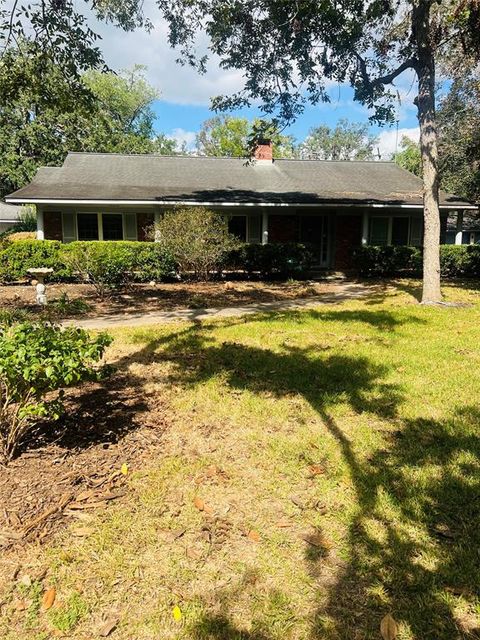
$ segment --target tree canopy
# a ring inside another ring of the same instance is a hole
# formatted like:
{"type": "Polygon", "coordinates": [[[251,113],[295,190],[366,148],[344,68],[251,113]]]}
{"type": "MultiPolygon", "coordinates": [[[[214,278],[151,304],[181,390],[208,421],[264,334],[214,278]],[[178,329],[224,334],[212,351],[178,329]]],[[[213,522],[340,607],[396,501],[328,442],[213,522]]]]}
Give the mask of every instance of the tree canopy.
{"type": "Polygon", "coordinates": [[[175,142],[154,131],[154,115],[150,105],[158,93],[145,81],[143,68],[139,67],[117,74],[91,70],[81,77],[83,89],[72,92],[70,82],[66,80],[58,66],[44,57],[22,55],[12,49],[0,65],[0,197],[29,182],[39,166],[54,166],[62,163],[68,151],[170,153],[175,153],[175,142]],[[15,91],[10,91],[10,86],[15,86],[15,91]]]}
{"type": "MultiPolygon", "coordinates": [[[[196,150],[200,155],[215,156],[243,157],[248,155],[250,148],[250,141],[256,127],[260,125],[259,119],[250,121],[246,118],[224,115],[220,115],[205,121],[196,137],[196,150]]],[[[295,156],[295,143],[292,136],[284,135],[273,129],[269,134],[273,144],[274,158],[290,158],[295,156]]]]}
{"type": "Polygon", "coordinates": [[[398,151],[393,155],[393,159],[396,164],[410,172],[418,176],[421,176],[422,167],[421,166],[421,155],[419,145],[410,138],[406,136],[403,136],[400,145],[400,151],[398,151]]]}
{"type": "Polygon", "coordinates": [[[370,134],[368,123],[352,123],[345,119],[341,119],[334,128],[324,125],[312,128],[305,140],[300,146],[300,154],[302,158],[309,159],[334,160],[374,160],[374,147],[379,139],[370,134]]]}

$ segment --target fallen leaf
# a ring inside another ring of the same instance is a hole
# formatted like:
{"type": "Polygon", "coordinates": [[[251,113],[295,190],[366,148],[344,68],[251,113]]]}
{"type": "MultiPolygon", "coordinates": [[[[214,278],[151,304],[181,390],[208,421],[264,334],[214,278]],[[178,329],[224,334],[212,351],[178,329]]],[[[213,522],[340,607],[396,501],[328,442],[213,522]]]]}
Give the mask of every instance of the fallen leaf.
{"type": "Polygon", "coordinates": [[[199,560],[202,556],[201,552],[196,549],[192,547],[188,547],[186,550],[186,554],[187,558],[194,560],[199,560]]]}
{"type": "Polygon", "coordinates": [[[174,620],[178,622],[182,619],[182,612],[179,606],[177,605],[176,604],[173,608],[172,613],[174,620]]]}
{"type": "Polygon", "coordinates": [[[119,618],[117,615],[113,617],[109,618],[103,623],[98,632],[100,637],[107,637],[114,631],[117,626],[119,622],[119,618]]]}
{"type": "Polygon", "coordinates": [[[91,535],[95,532],[95,528],[91,527],[76,527],[71,530],[73,535],[77,536],[78,537],[86,537],[91,535]]]}
{"type": "Polygon", "coordinates": [[[122,475],[127,476],[129,472],[129,468],[127,464],[125,463],[123,463],[120,470],[122,475]]]}
{"type": "Polygon", "coordinates": [[[310,477],[314,477],[325,473],[325,469],[322,465],[318,464],[313,464],[309,466],[309,475],[310,477]]]}
{"type": "Polygon", "coordinates": [[[46,611],[50,609],[54,603],[56,598],[56,589],[53,587],[44,592],[42,600],[42,611],[46,611]]]}
{"type": "Polygon", "coordinates": [[[397,636],[398,632],[398,626],[391,614],[387,614],[382,620],[380,625],[380,629],[383,640],[395,640],[397,636]]]}
{"type": "Polygon", "coordinates": [[[204,511],[205,507],[205,504],[203,500],[197,496],[194,500],[194,506],[200,511],[204,511]]]}
{"type": "Polygon", "coordinates": [[[260,535],[257,531],[253,530],[250,530],[247,534],[248,539],[254,542],[260,542],[260,535]]]}

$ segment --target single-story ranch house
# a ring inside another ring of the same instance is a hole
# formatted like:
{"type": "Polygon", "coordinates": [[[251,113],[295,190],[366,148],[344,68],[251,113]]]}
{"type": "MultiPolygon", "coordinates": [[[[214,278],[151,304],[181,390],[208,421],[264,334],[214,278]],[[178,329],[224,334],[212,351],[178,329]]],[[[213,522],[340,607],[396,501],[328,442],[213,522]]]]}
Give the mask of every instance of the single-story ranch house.
{"type": "Polygon", "coordinates": [[[12,228],[20,219],[20,215],[22,207],[4,203],[5,202],[0,201],[0,234],[12,228]]]}
{"type": "MultiPolygon", "coordinates": [[[[249,243],[309,242],[317,245],[318,267],[340,269],[348,268],[353,247],[363,244],[384,245],[422,245],[422,183],[418,178],[390,162],[293,160],[272,158],[272,145],[266,142],[258,146],[253,163],[241,158],[219,158],[211,157],[69,153],[62,167],[40,168],[31,183],[7,197],[9,203],[31,203],[37,206],[37,238],[63,240],[147,240],[146,231],[163,212],[177,207],[202,206],[223,212],[228,216],[231,231],[249,243]]],[[[448,214],[456,214],[455,242],[462,244],[462,219],[465,211],[477,208],[449,194],[441,193],[442,241],[446,241],[448,214]]]]}

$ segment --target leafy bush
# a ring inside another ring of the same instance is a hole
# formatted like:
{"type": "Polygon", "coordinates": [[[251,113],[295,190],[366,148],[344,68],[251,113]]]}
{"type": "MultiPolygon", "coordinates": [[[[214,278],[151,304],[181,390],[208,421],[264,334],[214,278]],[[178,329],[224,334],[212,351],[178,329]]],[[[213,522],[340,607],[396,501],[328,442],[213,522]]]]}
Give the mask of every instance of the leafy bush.
{"type": "Polygon", "coordinates": [[[58,241],[21,240],[16,242],[11,242],[7,240],[2,241],[0,248],[0,282],[9,282],[23,280],[28,276],[27,269],[37,267],[45,267],[55,269],[49,280],[54,281],[68,281],[72,279],[71,271],[64,261],[63,252],[65,245],[58,241]]]}
{"type": "Polygon", "coordinates": [[[106,334],[100,334],[92,339],[85,330],[72,327],[64,329],[51,323],[25,323],[8,324],[0,326],[0,452],[6,460],[11,459],[27,432],[42,419],[57,419],[64,410],[63,400],[64,388],[78,384],[83,381],[98,379],[104,374],[105,368],[95,368],[94,364],[101,359],[107,346],[111,343],[111,338],[106,334]]]}
{"type": "Polygon", "coordinates": [[[220,214],[201,207],[187,208],[165,213],[162,219],[155,227],[155,232],[158,236],[160,245],[166,253],[172,256],[178,265],[179,271],[182,275],[193,274],[196,279],[208,280],[213,272],[221,268],[225,254],[235,249],[239,244],[238,240],[228,231],[228,224],[224,216],[220,214]]]}
{"type": "Polygon", "coordinates": [[[34,233],[37,229],[37,224],[35,206],[33,205],[25,205],[22,206],[16,223],[10,228],[0,234],[0,238],[5,238],[13,234],[24,233],[34,233]]]}
{"type": "Polygon", "coordinates": [[[314,262],[315,258],[314,248],[308,245],[299,243],[281,243],[277,244],[245,244],[226,255],[224,262],[224,269],[245,271],[250,274],[259,273],[264,277],[280,276],[285,277],[301,277],[306,274],[314,262]]]}
{"type": "Polygon", "coordinates": [[[22,280],[28,276],[27,269],[34,267],[48,267],[54,270],[49,280],[55,282],[64,282],[78,279],[90,282],[97,287],[102,295],[109,289],[125,285],[133,280],[141,282],[152,280],[160,280],[172,274],[175,270],[175,262],[157,243],[123,241],[119,242],[74,242],[67,245],[57,241],[48,241],[28,240],[13,243],[5,239],[0,245],[0,281],[7,282],[22,280]]]}
{"type": "MultiPolygon", "coordinates": [[[[420,275],[422,271],[422,252],[419,248],[404,246],[365,246],[354,250],[354,265],[360,274],[366,276],[388,276],[405,274],[410,275],[420,275]]],[[[469,277],[480,276],[480,245],[441,245],[440,250],[440,264],[442,276],[453,277],[465,276],[469,277]]]]}

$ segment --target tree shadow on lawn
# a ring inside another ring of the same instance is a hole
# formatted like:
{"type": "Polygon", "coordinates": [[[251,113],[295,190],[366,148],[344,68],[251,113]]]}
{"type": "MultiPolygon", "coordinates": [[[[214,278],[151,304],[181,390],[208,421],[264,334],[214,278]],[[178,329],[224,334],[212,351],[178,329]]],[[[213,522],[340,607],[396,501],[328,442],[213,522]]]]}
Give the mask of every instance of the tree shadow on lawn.
{"type": "MultiPolygon", "coordinates": [[[[216,325],[195,325],[168,336],[150,341],[133,359],[170,360],[176,365],[170,376],[171,383],[196,386],[220,374],[228,387],[281,398],[297,394],[302,396],[317,413],[338,444],[352,477],[358,511],[348,527],[346,558],[338,563],[335,580],[323,585],[319,579],[318,610],[311,614],[311,637],[330,639],[378,639],[380,619],[389,611],[403,623],[409,638],[446,640],[480,636],[478,624],[472,612],[478,604],[480,579],[479,564],[480,533],[480,441],[477,426],[480,421],[480,409],[472,406],[444,421],[430,419],[400,420],[397,409],[404,399],[402,389],[384,381],[390,369],[365,357],[330,355],[315,347],[300,348],[283,345],[279,352],[233,342],[216,343],[208,331],[216,325]],[[357,455],[350,439],[336,422],[332,411],[338,403],[347,404],[355,414],[371,413],[390,423],[391,429],[387,449],[377,449],[366,461],[357,455]]],[[[190,635],[194,638],[265,640],[279,635],[263,630],[259,633],[242,631],[230,622],[227,610],[226,615],[206,617],[190,635]]],[[[394,330],[400,321],[382,314],[374,321],[375,313],[340,311],[331,314],[357,321],[360,317],[383,332],[386,326],[394,330]]],[[[311,552],[310,545],[305,546],[305,567],[316,581],[330,558],[311,552]]],[[[327,319],[330,312],[314,312],[319,319],[327,319]]]]}

